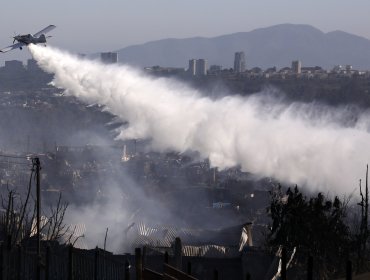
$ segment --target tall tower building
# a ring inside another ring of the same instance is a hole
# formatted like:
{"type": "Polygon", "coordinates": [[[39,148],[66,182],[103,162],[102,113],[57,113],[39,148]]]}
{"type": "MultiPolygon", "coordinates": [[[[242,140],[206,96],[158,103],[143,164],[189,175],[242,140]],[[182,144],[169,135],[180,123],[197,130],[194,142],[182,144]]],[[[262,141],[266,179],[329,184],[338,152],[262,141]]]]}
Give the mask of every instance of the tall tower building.
{"type": "Polygon", "coordinates": [[[234,72],[239,73],[244,72],[246,69],[246,63],[245,56],[244,52],[237,52],[235,53],[234,64],[234,72]]]}
{"type": "Polygon", "coordinates": [[[301,74],[301,68],[302,66],[301,61],[297,60],[296,61],[292,61],[292,68],[291,66],[293,73],[300,74],[301,74]]]}
{"type": "Polygon", "coordinates": [[[10,61],[5,61],[5,65],[4,70],[6,73],[13,74],[18,74],[25,71],[25,68],[22,61],[12,60],[10,61]]]}
{"type": "Polygon", "coordinates": [[[191,59],[190,61],[189,59],[189,64],[188,71],[190,75],[195,76],[196,74],[196,59],[191,59]]]}
{"type": "Polygon", "coordinates": [[[118,62],[118,58],[117,53],[111,52],[107,52],[105,53],[101,53],[100,56],[102,62],[105,63],[109,64],[116,63],[118,62]]]}
{"type": "Polygon", "coordinates": [[[203,76],[207,75],[207,61],[204,59],[198,59],[196,62],[196,75],[199,76],[203,76]]]}
{"type": "Polygon", "coordinates": [[[203,59],[190,59],[189,62],[188,73],[193,76],[203,76],[207,75],[207,60],[203,59]]]}
{"type": "Polygon", "coordinates": [[[36,60],[32,59],[28,59],[27,62],[27,70],[33,72],[38,71],[42,71],[42,70],[38,65],[36,60]]]}
{"type": "Polygon", "coordinates": [[[12,60],[10,61],[5,61],[5,70],[9,70],[13,71],[13,70],[17,71],[20,70],[24,70],[24,66],[22,62],[23,61],[12,60]]]}

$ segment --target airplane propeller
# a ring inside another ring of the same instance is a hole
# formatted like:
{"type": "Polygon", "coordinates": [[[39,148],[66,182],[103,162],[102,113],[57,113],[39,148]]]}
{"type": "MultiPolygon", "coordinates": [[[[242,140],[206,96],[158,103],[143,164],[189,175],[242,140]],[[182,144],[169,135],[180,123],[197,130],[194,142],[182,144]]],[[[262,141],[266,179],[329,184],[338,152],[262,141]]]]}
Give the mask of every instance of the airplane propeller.
{"type": "Polygon", "coordinates": [[[16,40],[15,37],[17,36],[15,30],[13,33],[14,35],[13,40],[13,44],[14,44],[16,40]]]}

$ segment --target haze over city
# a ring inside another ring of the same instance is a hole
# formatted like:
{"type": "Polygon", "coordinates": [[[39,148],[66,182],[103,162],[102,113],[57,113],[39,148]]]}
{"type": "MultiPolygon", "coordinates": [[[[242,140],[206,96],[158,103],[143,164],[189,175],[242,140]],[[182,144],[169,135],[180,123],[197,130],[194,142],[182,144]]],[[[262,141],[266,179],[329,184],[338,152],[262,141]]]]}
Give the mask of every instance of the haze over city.
{"type": "MultiPolygon", "coordinates": [[[[210,37],[233,33],[250,31],[255,29],[283,23],[309,24],[325,32],[340,30],[370,39],[370,21],[367,12],[370,8],[370,3],[365,0],[358,0],[354,3],[342,0],[313,1],[275,0],[252,1],[234,0],[225,2],[208,0],[198,1],[173,1],[169,0],[147,1],[119,1],[115,0],[103,1],[67,1],[51,3],[41,0],[26,2],[17,0],[2,2],[0,29],[0,46],[6,46],[10,44],[14,33],[34,33],[47,24],[54,24],[58,27],[49,43],[76,53],[97,53],[103,51],[113,51],[131,45],[140,44],[150,41],[168,38],[210,37]]],[[[11,53],[0,57],[1,65],[7,60],[30,57],[27,51],[11,53]]]]}
{"type": "Polygon", "coordinates": [[[370,39],[370,3],[363,1],[350,2],[337,0],[303,2],[290,0],[230,1],[87,1],[51,3],[38,0],[31,3],[7,2],[2,5],[0,35],[0,279],[148,279],[230,279],[234,280],[255,279],[332,279],[361,280],[370,278],[370,246],[368,164],[370,160],[370,39]]]}

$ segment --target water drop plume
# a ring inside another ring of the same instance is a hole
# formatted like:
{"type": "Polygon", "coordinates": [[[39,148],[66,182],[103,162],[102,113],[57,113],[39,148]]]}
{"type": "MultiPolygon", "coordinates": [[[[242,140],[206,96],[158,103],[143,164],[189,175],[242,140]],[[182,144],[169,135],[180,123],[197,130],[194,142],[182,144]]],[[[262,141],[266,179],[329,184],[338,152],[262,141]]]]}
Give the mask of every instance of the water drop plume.
{"type": "Polygon", "coordinates": [[[122,139],[137,138],[148,138],[152,140],[151,148],[156,151],[172,150],[181,152],[189,150],[198,151],[202,157],[209,158],[212,165],[221,168],[225,168],[240,165],[243,170],[251,172],[259,176],[270,176],[284,182],[302,185],[307,185],[324,190],[331,190],[336,193],[353,191],[357,186],[358,179],[362,177],[370,154],[369,113],[356,113],[355,120],[350,124],[342,124],[348,114],[347,108],[337,109],[299,103],[285,104],[260,93],[250,97],[228,96],[214,100],[203,96],[196,90],[176,80],[150,77],[139,71],[124,65],[104,65],[97,62],[86,60],[54,48],[30,45],[29,49],[44,71],[55,74],[53,82],[55,86],[66,89],[66,93],[75,96],[87,104],[101,104],[108,111],[130,125],[121,129],[118,138],[122,139]]]}

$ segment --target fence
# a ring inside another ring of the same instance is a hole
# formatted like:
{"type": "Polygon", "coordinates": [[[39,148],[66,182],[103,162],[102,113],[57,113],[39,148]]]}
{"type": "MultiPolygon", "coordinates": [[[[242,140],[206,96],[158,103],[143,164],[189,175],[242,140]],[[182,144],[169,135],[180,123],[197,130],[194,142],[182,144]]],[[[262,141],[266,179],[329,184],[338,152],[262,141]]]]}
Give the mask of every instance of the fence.
{"type": "MultiPolygon", "coordinates": [[[[86,279],[93,280],[116,280],[143,279],[147,280],[166,279],[194,279],[198,276],[195,269],[199,260],[189,257],[183,259],[181,255],[181,250],[174,250],[175,253],[172,259],[173,266],[168,265],[169,261],[169,256],[167,252],[163,256],[159,256],[162,269],[156,271],[148,267],[149,259],[145,257],[147,249],[141,254],[141,248],[136,248],[135,252],[135,256],[129,255],[116,255],[98,248],[91,250],[85,250],[54,244],[50,246],[42,245],[40,261],[38,259],[36,247],[31,245],[11,247],[10,244],[0,244],[0,280],[18,280],[22,279],[33,280],[37,279],[44,280],[82,280],[86,279]],[[37,273],[39,264],[41,273],[40,278],[37,277],[37,273]],[[130,270],[130,263],[134,265],[130,270]]],[[[226,259],[212,259],[212,265],[203,262],[202,271],[211,266],[213,270],[213,277],[208,273],[207,279],[230,279],[231,271],[224,275],[220,275],[220,268],[231,265],[226,263],[226,259]]],[[[286,271],[287,255],[284,248],[282,252],[281,262],[280,279],[287,279],[286,271]]],[[[313,260],[310,256],[307,267],[307,279],[313,279],[313,260]]],[[[347,267],[346,280],[352,280],[352,264],[348,260],[347,267]]],[[[246,273],[242,279],[252,279],[250,274],[246,273]]],[[[234,277],[231,279],[239,279],[239,277],[234,277]]],[[[205,279],[200,274],[200,279],[205,279]]]]}
{"type": "Polygon", "coordinates": [[[124,256],[116,255],[98,248],[91,250],[83,250],[74,248],[71,246],[42,246],[40,262],[38,262],[38,258],[36,250],[31,247],[16,246],[15,248],[10,248],[2,244],[0,247],[0,280],[12,280],[29,279],[27,280],[37,279],[37,269],[39,264],[41,273],[40,279],[45,280],[72,280],[83,279],[95,280],[100,279],[121,280],[125,279],[125,270],[129,268],[124,256]]]}

